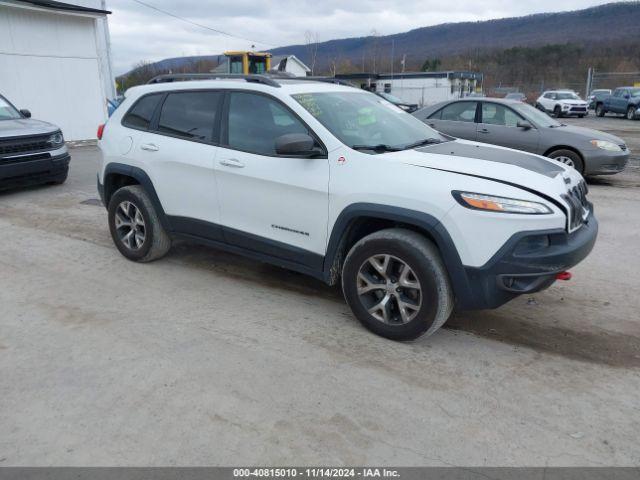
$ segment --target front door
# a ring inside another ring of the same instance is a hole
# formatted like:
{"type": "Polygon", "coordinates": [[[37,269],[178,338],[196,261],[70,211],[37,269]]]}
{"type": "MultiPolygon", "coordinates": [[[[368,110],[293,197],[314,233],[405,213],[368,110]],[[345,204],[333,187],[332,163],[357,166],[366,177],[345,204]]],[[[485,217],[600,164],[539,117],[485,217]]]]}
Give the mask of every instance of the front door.
{"type": "Polygon", "coordinates": [[[320,261],[325,249],[327,232],[329,167],[327,158],[296,158],[279,156],[275,150],[275,139],[282,135],[294,133],[311,133],[305,124],[280,101],[270,96],[251,92],[231,91],[226,99],[228,114],[223,125],[223,145],[219,150],[215,165],[222,224],[226,241],[231,244],[309,266],[320,261]]]}
{"type": "Polygon", "coordinates": [[[475,121],[476,119],[476,111],[478,102],[472,101],[459,101],[447,105],[432,115],[424,121],[430,126],[441,132],[455,137],[473,141],[477,139],[477,134],[475,121]]]}
{"type": "Polygon", "coordinates": [[[482,142],[521,150],[533,153],[537,153],[539,144],[539,132],[535,127],[529,128],[517,127],[518,121],[524,121],[524,118],[506,105],[490,102],[482,102],[480,122],[477,125],[478,137],[478,141],[482,142]]]}

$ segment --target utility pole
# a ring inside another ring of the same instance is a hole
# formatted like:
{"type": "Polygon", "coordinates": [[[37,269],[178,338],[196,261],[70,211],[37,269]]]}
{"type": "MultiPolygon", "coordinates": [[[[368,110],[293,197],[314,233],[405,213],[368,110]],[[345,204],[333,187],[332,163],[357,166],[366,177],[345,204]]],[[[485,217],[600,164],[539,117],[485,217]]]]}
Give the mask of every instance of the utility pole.
{"type": "Polygon", "coordinates": [[[394,70],[394,55],[395,43],[394,39],[392,39],[391,56],[391,79],[393,82],[394,70]]]}
{"type": "Polygon", "coordinates": [[[593,87],[593,83],[594,69],[591,67],[589,67],[587,74],[586,90],[584,98],[588,98],[593,87]]]}

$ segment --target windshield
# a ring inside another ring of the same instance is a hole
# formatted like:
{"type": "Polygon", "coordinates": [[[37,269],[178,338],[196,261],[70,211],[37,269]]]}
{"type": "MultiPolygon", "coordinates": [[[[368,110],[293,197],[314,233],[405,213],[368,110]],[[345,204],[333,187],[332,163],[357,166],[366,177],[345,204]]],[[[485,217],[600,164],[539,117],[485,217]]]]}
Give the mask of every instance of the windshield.
{"type": "Polygon", "coordinates": [[[447,139],[413,116],[373,94],[365,92],[355,91],[353,92],[330,92],[295,94],[291,96],[343,143],[350,147],[364,150],[369,146],[373,150],[385,150],[411,148],[422,142],[427,143],[441,142],[447,139]]]}
{"type": "Polygon", "coordinates": [[[640,96],[640,88],[634,88],[630,90],[630,95],[633,96],[640,96]]]}
{"type": "Polygon", "coordinates": [[[0,120],[18,119],[21,118],[21,114],[5,99],[0,95],[0,120]]]}
{"type": "Polygon", "coordinates": [[[528,104],[523,103],[521,104],[515,104],[510,106],[518,112],[522,114],[526,118],[530,120],[534,123],[540,126],[551,127],[558,127],[562,125],[558,122],[545,113],[539,110],[528,104]]]}
{"type": "Polygon", "coordinates": [[[556,94],[556,99],[561,100],[570,100],[568,99],[576,100],[580,100],[580,97],[574,93],[570,92],[560,92],[556,94]]]}

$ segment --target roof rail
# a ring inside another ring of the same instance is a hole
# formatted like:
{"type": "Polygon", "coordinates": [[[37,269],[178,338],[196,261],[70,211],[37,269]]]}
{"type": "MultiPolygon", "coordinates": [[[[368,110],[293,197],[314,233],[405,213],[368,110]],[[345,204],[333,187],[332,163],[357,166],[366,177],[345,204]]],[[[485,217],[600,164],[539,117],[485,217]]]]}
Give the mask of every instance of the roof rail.
{"type": "Polygon", "coordinates": [[[346,86],[353,87],[353,85],[346,81],[332,77],[306,76],[308,77],[295,77],[296,80],[319,81],[317,82],[331,83],[346,86]]]}
{"type": "Polygon", "coordinates": [[[277,81],[264,75],[250,74],[252,75],[234,74],[197,73],[182,73],[180,74],[165,74],[156,76],[147,82],[147,84],[169,83],[179,81],[209,80],[226,79],[241,79],[251,83],[258,83],[277,88],[282,87],[277,81]]]}

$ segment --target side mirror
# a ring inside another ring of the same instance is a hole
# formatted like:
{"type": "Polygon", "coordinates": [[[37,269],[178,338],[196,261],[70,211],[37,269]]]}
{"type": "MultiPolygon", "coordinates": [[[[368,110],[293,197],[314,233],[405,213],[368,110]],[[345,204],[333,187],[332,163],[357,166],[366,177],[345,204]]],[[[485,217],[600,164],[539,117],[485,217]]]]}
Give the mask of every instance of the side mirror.
{"type": "Polygon", "coordinates": [[[20,112],[25,118],[31,118],[31,112],[29,110],[25,109],[21,109],[20,112]]]}
{"type": "Polygon", "coordinates": [[[517,122],[517,127],[525,130],[532,129],[533,127],[533,125],[528,121],[525,120],[521,120],[517,122]]]}
{"type": "Polygon", "coordinates": [[[629,99],[630,98],[630,94],[626,93],[622,96],[626,99],[629,99]]]}
{"type": "Polygon", "coordinates": [[[275,147],[277,155],[300,157],[310,157],[319,154],[320,152],[315,146],[315,141],[309,134],[285,134],[275,139],[275,147]]]}

